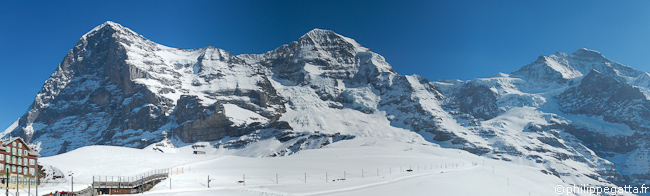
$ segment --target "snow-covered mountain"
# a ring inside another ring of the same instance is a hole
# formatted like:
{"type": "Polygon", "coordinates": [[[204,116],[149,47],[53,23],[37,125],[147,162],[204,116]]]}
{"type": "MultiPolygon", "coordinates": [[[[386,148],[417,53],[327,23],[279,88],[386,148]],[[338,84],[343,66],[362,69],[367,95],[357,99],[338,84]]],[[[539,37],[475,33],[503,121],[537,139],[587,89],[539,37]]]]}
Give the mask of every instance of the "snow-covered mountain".
{"type": "Polygon", "coordinates": [[[650,171],[647,146],[649,118],[648,85],[645,81],[649,73],[636,70],[608,59],[598,52],[586,49],[581,49],[571,54],[559,53],[548,56],[541,56],[534,62],[510,74],[499,73],[490,78],[484,78],[467,81],[440,81],[435,83],[447,98],[442,105],[462,124],[491,143],[491,151],[485,155],[493,158],[526,162],[533,160],[566,181],[597,184],[607,182],[618,184],[640,185],[648,183],[650,171]],[[588,177],[580,180],[580,176],[588,177]]]}
{"type": "Polygon", "coordinates": [[[245,156],[284,156],[306,149],[320,148],[341,140],[368,137],[385,139],[416,145],[430,145],[460,149],[482,156],[537,168],[541,173],[554,176],[570,184],[589,184],[607,186],[614,184],[650,184],[650,154],[646,149],[649,111],[650,75],[608,59],[596,51],[581,49],[571,54],[560,53],[540,57],[534,62],[510,74],[499,73],[490,78],[482,78],[468,81],[446,80],[432,82],[418,75],[401,75],[395,72],[383,57],[351,39],[327,30],[314,29],[295,41],[263,54],[234,55],[219,48],[179,49],[160,45],[116,23],[107,22],[84,34],[46,82],[25,114],[5,132],[24,137],[39,147],[42,155],[47,156],[63,153],[80,147],[100,144],[143,148],[164,139],[162,132],[171,133],[174,145],[185,145],[201,141],[219,148],[243,149],[252,146],[259,148],[245,156]]]}

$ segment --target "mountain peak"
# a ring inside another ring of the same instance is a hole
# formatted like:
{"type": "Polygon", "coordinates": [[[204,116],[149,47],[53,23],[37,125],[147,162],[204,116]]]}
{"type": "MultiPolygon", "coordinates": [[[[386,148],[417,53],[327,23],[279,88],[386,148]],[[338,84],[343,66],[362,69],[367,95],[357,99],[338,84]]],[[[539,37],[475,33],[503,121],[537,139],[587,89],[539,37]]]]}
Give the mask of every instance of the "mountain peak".
{"type": "Polygon", "coordinates": [[[342,45],[351,44],[353,51],[360,52],[366,52],[370,50],[362,46],[353,39],[338,34],[331,30],[327,30],[315,28],[302,36],[298,41],[305,41],[312,42],[317,45],[322,46],[328,46],[341,47],[342,45]]]}
{"type": "Polygon", "coordinates": [[[312,30],[303,35],[300,39],[309,39],[314,41],[317,42],[329,40],[342,39],[343,37],[334,32],[334,31],[315,28],[315,29],[312,30]]]}
{"type": "Polygon", "coordinates": [[[109,26],[112,28],[126,28],[124,27],[118,23],[116,23],[112,21],[107,21],[105,22],[104,23],[100,25],[100,27],[109,26]]]}
{"type": "Polygon", "coordinates": [[[94,28],[83,36],[85,38],[89,37],[98,33],[106,33],[104,32],[112,33],[116,33],[122,35],[129,36],[134,37],[132,36],[138,37],[145,38],[130,29],[125,27],[118,23],[116,23],[112,21],[107,21],[102,24],[94,28]]]}
{"type": "Polygon", "coordinates": [[[606,58],[599,52],[594,50],[590,50],[585,48],[582,48],[578,50],[575,52],[571,54],[578,57],[587,58],[606,58]]]}
{"type": "Polygon", "coordinates": [[[310,31],[307,33],[305,34],[314,35],[328,35],[337,34],[334,31],[325,29],[314,28],[314,29],[310,31]]]}

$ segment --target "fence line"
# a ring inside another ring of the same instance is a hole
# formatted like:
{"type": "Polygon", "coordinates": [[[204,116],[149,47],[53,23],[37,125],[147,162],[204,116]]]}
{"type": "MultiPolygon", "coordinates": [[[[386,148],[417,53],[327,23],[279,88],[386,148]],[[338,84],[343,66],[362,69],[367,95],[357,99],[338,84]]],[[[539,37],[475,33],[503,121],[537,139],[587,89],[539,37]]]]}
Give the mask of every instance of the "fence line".
{"type": "MultiPolygon", "coordinates": [[[[351,170],[343,169],[334,171],[330,170],[324,170],[320,172],[294,172],[276,173],[272,173],[261,175],[256,175],[244,174],[232,183],[237,183],[243,186],[258,185],[287,184],[300,184],[322,182],[334,182],[357,179],[383,177],[400,174],[400,173],[419,172],[443,172],[452,169],[466,167],[464,163],[432,163],[430,164],[426,164],[403,166],[398,166],[376,167],[370,170],[366,170],[369,168],[362,168],[355,170],[351,170]]],[[[476,166],[479,164],[473,162],[468,167],[476,166]]]]}

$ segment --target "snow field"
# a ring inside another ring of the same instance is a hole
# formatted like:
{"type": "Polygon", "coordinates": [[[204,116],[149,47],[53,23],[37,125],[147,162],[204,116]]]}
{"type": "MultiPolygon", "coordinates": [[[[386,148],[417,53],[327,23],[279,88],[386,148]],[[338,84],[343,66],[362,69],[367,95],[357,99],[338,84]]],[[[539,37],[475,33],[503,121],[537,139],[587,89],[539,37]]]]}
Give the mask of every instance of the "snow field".
{"type": "MultiPolygon", "coordinates": [[[[537,168],[483,158],[460,150],[442,148],[432,145],[415,144],[370,138],[358,138],[337,142],[320,149],[312,150],[304,150],[292,156],[268,158],[259,158],[228,155],[220,155],[212,151],[205,155],[193,155],[191,146],[180,147],[175,153],[162,153],[148,149],[143,150],[120,147],[98,146],[85,147],[57,156],[42,158],[40,163],[51,165],[61,170],[65,174],[71,172],[75,174],[75,190],[79,190],[92,183],[92,175],[105,175],[128,176],[156,169],[172,169],[171,179],[167,179],[158,184],[150,191],[143,194],[172,196],[191,195],[446,195],[537,195],[552,195],[556,185],[565,183],[555,176],[544,174],[537,168]],[[209,189],[207,185],[208,175],[211,180],[209,189]],[[244,176],[246,184],[240,183],[244,176]],[[413,172],[405,172],[410,168],[413,172]]],[[[50,183],[40,188],[39,193],[70,189],[70,180],[67,175],[64,183],[50,183]]]]}

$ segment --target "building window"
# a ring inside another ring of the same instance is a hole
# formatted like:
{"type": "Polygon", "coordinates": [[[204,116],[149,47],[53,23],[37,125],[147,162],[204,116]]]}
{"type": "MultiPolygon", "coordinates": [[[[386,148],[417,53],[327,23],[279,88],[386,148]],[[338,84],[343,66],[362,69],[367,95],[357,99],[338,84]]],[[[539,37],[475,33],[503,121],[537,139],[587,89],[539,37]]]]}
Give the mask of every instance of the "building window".
{"type": "Polygon", "coordinates": [[[12,159],[11,163],[12,161],[12,164],[16,164],[16,157],[11,157],[12,159]]]}
{"type": "Polygon", "coordinates": [[[6,152],[11,153],[11,150],[9,146],[4,147],[6,148],[6,152]]]}
{"type": "Polygon", "coordinates": [[[27,150],[24,150],[24,155],[27,156],[29,155],[27,150]]]}
{"type": "Polygon", "coordinates": [[[12,164],[11,168],[11,172],[16,172],[16,166],[13,166],[12,164]]]}
{"type": "Polygon", "coordinates": [[[18,156],[22,156],[22,150],[18,149],[17,148],[18,156]]]}
{"type": "Polygon", "coordinates": [[[17,160],[18,158],[18,163],[16,164],[21,165],[22,165],[22,158],[18,157],[17,160]]]}
{"type": "Polygon", "coordinates": [[[12,142],[12,146],[15,147],[16,146],[16,142],[14,142],[16,141],[12,142]]]}
{"type": "Polygon", "coordinates": [[[0,170],[3,170],[4,172],[4,164],[0,164],[0,170]]]}
{"type": "Polygon", "coordinates": [[[6,162],[10,163],[11,161],[11,156],[9,155],[5,155],[6,159],[6,162]]]}
{"type": "Polygon", "coordinates": [[[17,152],[16,148],[12,148],[12,155],[16,155],[17,153],[17,152]]]}
{"type": "Polygon", "coordinates": [[[0,155],[0,161],[4,161],[4,157],[6,156],[0,155]]]}

